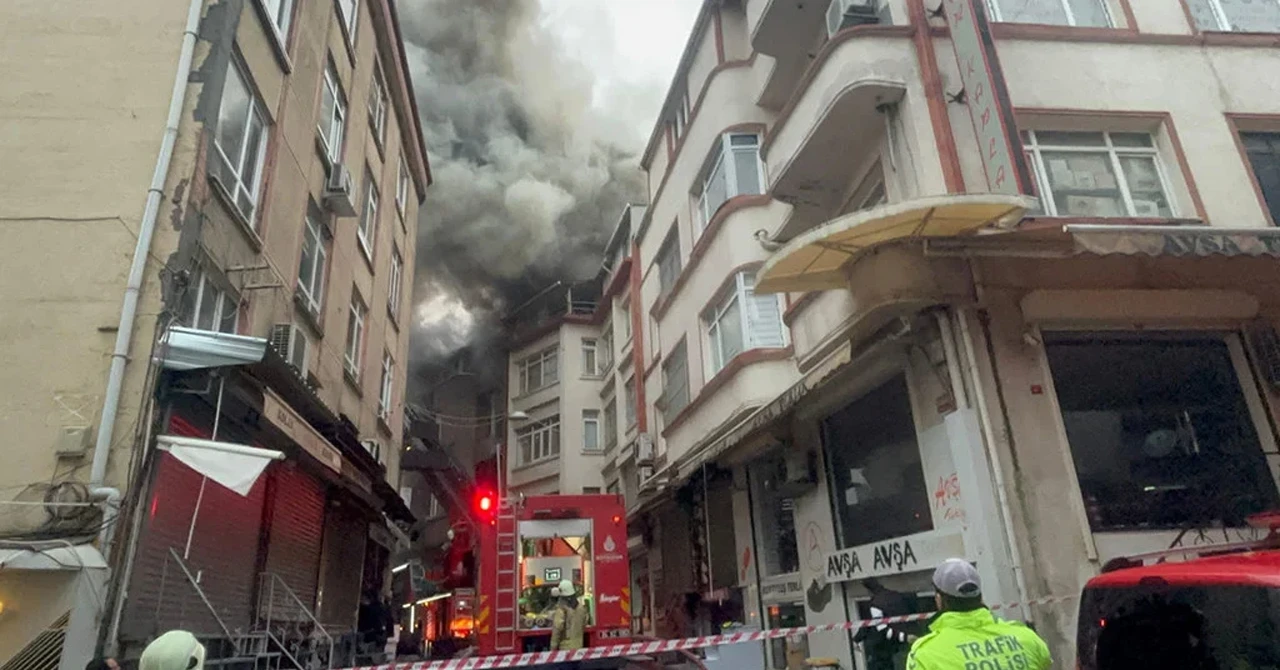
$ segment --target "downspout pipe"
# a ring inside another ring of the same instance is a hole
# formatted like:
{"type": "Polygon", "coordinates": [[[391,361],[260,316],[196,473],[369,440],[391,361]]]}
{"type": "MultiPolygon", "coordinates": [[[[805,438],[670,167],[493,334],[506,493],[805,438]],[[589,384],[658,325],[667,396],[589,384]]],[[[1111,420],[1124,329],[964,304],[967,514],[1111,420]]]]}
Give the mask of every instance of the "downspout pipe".
{"type": "Polygon", "coordinates": [[[143,279],[173,154],[185,101],[204,0],[190,0],[177,69],[175,74],[164,134],[151,181],[132,259],[104,396],[100,426],[97,432],[91,467],[90,487],[99,488],[104,485],[114,431],[119,409],[129,352],[143,279]]]}

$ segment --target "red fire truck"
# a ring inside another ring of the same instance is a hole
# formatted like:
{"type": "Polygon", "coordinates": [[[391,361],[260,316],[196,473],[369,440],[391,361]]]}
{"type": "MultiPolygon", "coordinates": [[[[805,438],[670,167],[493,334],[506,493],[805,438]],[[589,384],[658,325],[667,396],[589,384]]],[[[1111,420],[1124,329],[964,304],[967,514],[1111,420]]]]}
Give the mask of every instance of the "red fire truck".
{"type": "Polygon", "coordinates": [[[555,495],[522,497],[501,501],[491,490],[477,490],[473,505],[478,517],[475,576],[477,600],[474,619],[475,653],[480,656],[549,650],[554,589],[564,580],[572,581],[580,600],[590,609],[585,643],[587,647],[628,641],[631,637],[630,578],[624,503],[619,495],[555,495]]]}
{"type": "Polygon", "coordinates": [[[1257,541],[1156,552],[1112,561],[1085,586],[1080,605],[1077,645],[1078,667],[1082,670],[1102,670],[1143,668],[1182,668],[1190,670],[1280,670],[1280,512],[1250,518],[1251,526],[1271,530],[1267,538],[1257,541]],[[1168,560],[1191,553],[1200,555],[1189,560],[1168,560]]]}

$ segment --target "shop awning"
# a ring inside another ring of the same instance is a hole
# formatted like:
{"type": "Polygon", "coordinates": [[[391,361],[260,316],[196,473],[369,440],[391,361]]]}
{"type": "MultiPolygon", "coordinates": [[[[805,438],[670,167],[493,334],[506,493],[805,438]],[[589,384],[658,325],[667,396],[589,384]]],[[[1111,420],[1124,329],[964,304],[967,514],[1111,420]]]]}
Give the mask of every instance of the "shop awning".
{"type": "Polygon", "coordinates": [[[1071,236],[1077,252],[1105,255],[1111,254],[1186,257],[1227,256],[1263,256],[1280,257],[1280,228],[1229,228],[1200,225],[1174,226],[1135,226],[1100,224],[1072,224],[1064,226],[1064,231],[1071,236]]]}
{"type": "Polygon", "coordinates": [[[926,197],[855,212],[839,217],[798,236],[772,255],[759,272],[754,290],[758,293],[797,292],[846,288],[847,282],[843,268],[847,262],[879,246],[914,239],[945,238],[972,234],[984,229],[1008,229],[1019,222],[1026,211],[1037,207],[1037,200],[1029,197],[988,194],[967,194],[926,197]]]}
{"type": "Polygon", "coordinates": [[[223,442],[172,435],[159,435],[156,439],[158,448],[168,452],[178,460],[202,475],[243,496],[248,496],[254,484],[268,464],[274,460],[283,460],[284,454],[279,451],[223,442]]]}
{"type": "Polygon", "coordinates": [[[267,339],[175,326],[167,330],[158,358],[166,369],[183,371],[207,368],[257,363],[263,359],[267,346],[267,339]]]}

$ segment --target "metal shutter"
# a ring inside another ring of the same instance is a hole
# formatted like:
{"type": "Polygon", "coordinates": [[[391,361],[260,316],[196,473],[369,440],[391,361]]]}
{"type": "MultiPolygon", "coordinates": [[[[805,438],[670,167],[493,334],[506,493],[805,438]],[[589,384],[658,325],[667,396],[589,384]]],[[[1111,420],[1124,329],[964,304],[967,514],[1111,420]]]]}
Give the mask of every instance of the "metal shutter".
{"type": "MultiPolygon", "coordinates": [[[[310,612],[315,611],[324,520],[324,489],[322,484],[290,463],[273,465],[270,475],[268,494],[268,542],[264,572],[279,577],[310,612]]],[[[306,616],[276,582],[272,589],[273,578],[264,578],[259,597],[261,617],[269,613],[272,620],[306,620],[306,616]]]]}
{"type": "Polygon", "coordinates": [[[369,523],[352,506],[332,502],[328,507],[325,523],[325,534],[321,562],[321,581],[318,607],[322,623],[354,629],[361,596],[361,585],[369,523]]]}

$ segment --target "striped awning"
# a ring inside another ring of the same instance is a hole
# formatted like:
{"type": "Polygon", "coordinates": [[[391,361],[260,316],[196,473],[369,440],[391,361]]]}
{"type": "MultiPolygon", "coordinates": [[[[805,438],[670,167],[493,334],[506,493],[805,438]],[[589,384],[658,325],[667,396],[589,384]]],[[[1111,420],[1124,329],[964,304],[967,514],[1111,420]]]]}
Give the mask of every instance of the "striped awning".
{"type": "Polygon", "coordinates": [[[1102,224],[1073,224],[1064,226],[1064,231],[1070,235],[1077,252],[1101,255],[1131,255],[1189,257],[1226,256],[1263,256],[1280,257],[1280,228],[1229,228],[1200,225],[1172,226],[1126,226],[1102,224]]]}

